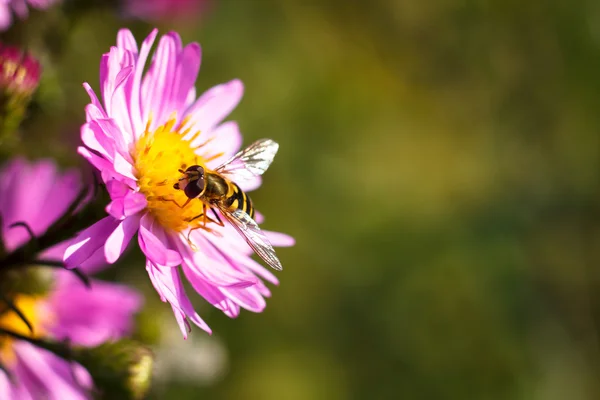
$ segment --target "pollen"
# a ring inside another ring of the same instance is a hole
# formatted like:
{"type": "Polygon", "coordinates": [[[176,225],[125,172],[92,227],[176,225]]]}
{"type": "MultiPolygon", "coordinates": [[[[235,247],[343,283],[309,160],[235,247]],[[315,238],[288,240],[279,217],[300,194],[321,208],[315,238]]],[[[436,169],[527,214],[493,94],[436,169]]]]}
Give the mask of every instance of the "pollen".
{"type": "MultiPolygon", "coordinates": [[[[200,200],[193,199],[183,207],[188,199],[182,190],[177,190],[172,187],[181,176],[180,169],[184,170],[188,167],[194,165],[205,166],[206,159],[196,153],[198,148],[192,147],[191,142],[198,136],[199,132],[184,140],[189,132],[176,127],[176,120],[174,114],[166,123],[153,130],[149,129],[151,122],[147,124],[145,132],[136,143],[132,156],[134,162],[135,172],[140,192],[145,195],[148,204],[146,209],[162,227],[176,232],[180,232],[188,228],[200,227],[202,219],[197,217],[202,216],[203,208],[200,200]]],[[[184,122],[178,126],[185,126],[184,122]]]]}
{"type": "MultiPolygon", "coordinates": [[[[39,298],[32,296],[24,295],[20,295],[13,298],[13,303],[22,313],[31,324],[33,328],[32,333],[27,326],[19,316],[12,310],[6,307],[0,310],[0,328],[25,336],[35,338],[43,336],[45,332],[43,331],[44,322],[52,317],[44,310],[39,298]]],[[[0,338],[0,363],[11,365],[15,360],[16,356],[13,349],[13,339],[5,335],[0,338]]]]}

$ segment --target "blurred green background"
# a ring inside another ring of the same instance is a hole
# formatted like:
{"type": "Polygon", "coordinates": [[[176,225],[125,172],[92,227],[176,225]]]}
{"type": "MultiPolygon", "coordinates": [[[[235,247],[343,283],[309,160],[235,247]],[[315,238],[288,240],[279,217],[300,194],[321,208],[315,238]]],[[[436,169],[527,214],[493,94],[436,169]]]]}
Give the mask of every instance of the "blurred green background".
{"type": "Polygon", "coordinates": [[[80,84],[87,80],[97,90],[99,57],[115,42],[118,28],[130,27],[140,42],[153,26],[181,33],[184,42],[199,41],[203,48],[203,64],[197,84],[199,92],[236,77],[244,80],[246,96],[230,118],[238,121],[247,142],[269,136],[282,144],[279,155],[253,199],[266,218],[265,228],[289,233],[297,239],[297,246],[277,251],[285,267],[264,314],[245,313],[232,321],[198,298],[196,304],[215,333],[211,338],[198,328],[183,342],[169,307],[159,301],[148,280],[137,248],[105,277],[132,283],[146,293],[147,301],[136,336],[152,345],[159,359],[151,399],[552,399],[600,399],[600,340],[600,5],[597,1],[355,0],[214,0],[197,20],[149,22],[122,19],[107,2],[89,2],[79,11],[57,7],[18,24],[6,37],[28,44],[44,63],[46,73],[22,133],[21,151],[32,157],[55,157],[65,165],[84,165],[74,152],[88,99],[80,84]]]}

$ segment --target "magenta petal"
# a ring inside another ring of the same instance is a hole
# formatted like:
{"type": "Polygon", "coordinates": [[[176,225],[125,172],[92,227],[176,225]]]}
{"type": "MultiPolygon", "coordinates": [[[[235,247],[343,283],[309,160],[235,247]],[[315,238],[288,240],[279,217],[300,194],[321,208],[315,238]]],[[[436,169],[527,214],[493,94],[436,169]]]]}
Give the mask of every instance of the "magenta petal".
{"type": "Polygon", "coordinates": [[[95,153],[90,152],[87,148],[83,147],[78,147],[77,152],[85,158],[97,169],[102,172],[108,171],[115,175],[114,168],[110,162],[104,158],[95,154],[95,153]]]}
{"type": "Polygon", "coordinates": [[[136,177],[133,174],[133,168],[130,162],[124,158],[119,153],[115,153],[114,161],[113,165],[115,171],[124,177],[136,181],[136,177]]]}
{"type": "Polygon", "coordinates": [[[115,229],[120,222],[116,220],[111,216],[108,216],[81,232],[76,237],[66,250],[64,256],[63,255],[66,268],[73,268],[78,266],[92,256],[97,249],[103,246],[107,238],[115,229]]]}
{"type": "Polygon", "coordinates": [[[220,290],[225,294],[232,300],[237,304],[246,309],[253,312],[262,312],[266,306],[266,302],[260,293],[253,287],[249,288],[240,289],[234,288],[221,288],[220,290]]]}
{"type": "Polygon", "coordinates": [[[89,259],[80,264],[79,269],[86,274],[94,274],[102,270],[103,270],[109,266],[106,261],[106,258],[104,253],[104,249],[105,248],[101,247],[95,251],[89,259]]]}
{"type": "Polygon", "coordinates": [[[2,4],[4,5],[0,5],[0,31],[3,31],[7,29],[11,25],[12,21],[12,12],[9,7],[8,4],[2,4]]]}
{"type": "Polygon", "coordinates": [[[230,287],[246,287],[251,286],[257,283],[257,278],[251,274],[245,274],[231,267],[228,261],[222,257],[219,253],[215,252],[213,247],[207,240],[200,236],[192,234],[195,243],[200,250],[195,252],[190,249],[188,244],[182,240],[176,242],[181,254],[186,260],[190,268],[192,268],[196,274],[202,276],[204,280],[216,286],[230,287]]]}
{"type": "Polygon", "coordinates": [[[172,80],[175,75],[176,64],[177,60],[177,43],[179,40],[178,35],[174,33],[169,33],[161,38],[158,45],[152,65],[152,74],[148,76],[148,81],[143,83],[148,85],[148,92],[145,97],[151,101],[147,106],[153,113],[157,121],[162,121],[166,119],[169,113],[176,110],[171,109],[170,98],[170,93],[173,88],[173,82],[172,80]]]}
{"type": "Polygon", "coordinates": [[[131,97],[129,103],[129,108],[134,130],[134,135],[142,135],[144,128],[144,121],[147,120],[150,110],[142,110],[140,104],[140,97],[142,76],[148,55],[157,35],[158,31],[157,29],[153,29],[146,39],[143,41],[139,55],[135,67],[131,88],[131,97]]]}
{"type": "Polygon", "coordinates": [[[136,54],[138,53],[137,43],[133,35],[130,30],[126,29],[120,29],[117,36],[117,47],[128,50],[136,54]]]}
{"type": "Polygon", "coordinates": [[[81,126],[81,140],[86,147],[95,151],[108,160],[113,160],[115,149],[113,141],[105,135],[101,128],[98,125],[96,121],[91,121],[81,126]]]}
{"type": "Polygon", "coordinates": [[[147,202],[146,197],[142,194],[138,192],[129,192],[124,199],[124,210],[125,216],[129,216],[137,213],[143,210],[147,206],[147,202]]]}
{"type": "Polygon", "coordinates": [[[140,217],[136,215],[134,215],[123,220],[115,229],[107,239],[104,247],[106,260],[111,264],[117,261],[126,248],[134,234],[136,233],[139,227],[140,217]]]}
{"type": "Polygon", "coordinates": [[[140,247],[144,253],[152,262],[161,266],[166,266],[173,267],[181,264],[181,257],[178,252],[167,248],[167,243],[160,240],[154,232],[157,231],[153,226],[152,217],[146,214],[142,217],[139,231],[138,240],[140,247]]]}
{"type": "Polygon", "coordinates": [[[143,210],[147,205],[147,201],[144,195],[140,193],[129,191],[124,197],[116,198],[106,207],[106,211],[115,218],[120,220],[133,215],[143,210]]]}
{"type": "Polygon", "coordinates": [[[94,280],[91,281],[91,289],[82,284],[79,280],[69,274],[61,273],[58,281],[53,292],[48,299],[48,305],[52,307],[54,320],[51,325],[45,328],[52,332],[54,338],[61,340],[68,338],[74,345],[92,346],[97,345],[107,340],[116,339],[130,332],[133,327],[133,320],[132,316],[140,307],[143,301],[140,295],[126,286],[94,280]]]}
{"type": "MultiPolygon", "coordinates": [[[[215,168],[227,161],[240,150],[242,143],[242,137],[237,123],[233,121],[228,121],[217,127],[211,134],[213,137],[206,145],[199,148],[201,155],[209,157],[213,155],[222,153],[223,155],[209,162],[209,167],[215,168]]],[[[201,134],[202,139],[207,140],[205,139],[201,134]]]]}
{"type": "Polygon", "coordinates": [[[263,230],[263,232],[267,237],[273,246],[278,247],[290,247],[295,245],[295,239],[287,234],[276,232],[263,230]]]}
{"type": "Polygon", "coordinates": [[[200,97],[186,112],[186,118],[188,115],[190,119],[187,126],[191,127],[193,132],[201,131],[202,132],[209,132],[227,116],[238,104],[243,94],[243,85],[241,81],[237,80],[232,80],[230,82],[211,88],[200,97]]]}
{"type": "Polygon", "coordinates": [[[97,107],[102,113],[102,118],[106,118],[107,117],[101,103],[93,90],[90,85],[86,82],[82,84],[85,90],[88,94],[93,105],[97,107]]]}
{"type": "Polygon", "coordinates": [[[129,142],[130,136],[122,133],[113,118],[99,118],[94,121],[108,139],[109,137],[114,150],[119,152],[125,159],[130,159],[129,150],[129,142]]]}
{"type": "Polygon", "coordinates": [[[183,267],[183,271],[186,277],[196,292],[202,296],[207,301],[215,307],[219,309],[232,318],[236,317],[239,313],[239,307],[231,302],[217,287],[211,284],[197,274],[194,267],[191,267],[184,259],[183,267]]]}
{"type": "Polygon", "coordinates": [[[122,198],[132,190],[128,186],[121,182],[115,179],[106,182],[106,187],[109,194],[112,199],[122,198]]]}
{"type": "Polygon", "coordinates": [[[74,381],[71,367],[69,363],[46,350],[43,350],[23,341],[19,341],[12,346],[17,356],[17,370],[16,374],[20,379],[25,378],[29,381],[28,388],[35,398],[56,399],[78,399],[82,400],[86,398],[84,390],[74,381]]]}
{"type": "Polygon", "coordinates": [[[12,392],[11,383],[8,378],[4,371],[0,371],[0,398],[5,399],[10,399],[15,398],[17,397],[13,397],[12,392]]]}
{"type": "Polygon", "coordinates": [[[260,264],[251,258],[244,254],[233,252],[231,252],[231,256],[236,263],[240,267],[246,269],[250,271],[271,283],[276,285],[280,284],[278,278],[268,269],[264,267],[260,264]]]}
{"type": "Polygon", "coordinates": [[[106,207],[105,209],[107,213],[116,219],[121,220],[125,218],[124,209],[124,199],[122,198],[117,198],[109,203],[106,207]]]}
{"type": "MultiPolygon", "coordinates": [[[[177,268],[162,267],[155,265],[147,266],[148,271],[160,295],[170,303],[175,308],[182,313],[181,317],[187,317],[198,326],[210,334],[212,332],[208,325],[205,323],[195,311],[185,292],[181,282],[177,268]]],[[[181,319],[178,321],[185,337],[186,335],[184,323],[181,319]]]]}
{"type": "Polygon", "coordinates": [[[174,86],[172,96],[172,102],[176,109],[182,109],[187,106],[188,98],[190,91],[195,89],[194,85],[197,78],[200,67],[201,59],[201,49],[199,43],[191,43],[184,48],[179,56],[176,83],[174,86]]]}
{"type": "Polygon", "coordinates": [[[175,293],[179,299],[181,308],[185,313],[187,317],[199,327],[204,330],[210,334],[212,334],[212,331],[208,325],[204,321],[195,311],[185,291],[181,282],[179,274],[176,268],[170,268],[169,271],[166,271],[166,274],[170,274],[171,282],[168,283],[173,286],[175,293]]]}

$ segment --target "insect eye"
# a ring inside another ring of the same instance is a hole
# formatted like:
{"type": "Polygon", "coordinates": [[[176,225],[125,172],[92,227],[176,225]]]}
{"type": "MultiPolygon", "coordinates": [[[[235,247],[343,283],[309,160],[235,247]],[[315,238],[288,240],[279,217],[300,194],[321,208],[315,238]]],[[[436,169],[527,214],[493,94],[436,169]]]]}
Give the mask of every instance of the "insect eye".
{"type": "Polygon", "coordinates": [[[193,166],[188,167],[185,172],[186,172],[186,175],[196,176],[197,175],[203,176],[204,174],[204,168],[201,166],[197,165],[193,165],[193,166]]]}
{"type": "Polygon", "coordinates": [[[199,176],[198,178],[191,181],[186,186],[184,190],[185,195],[189,198],[196,198],[203,192],[205,185],[205,181],[203,176],[199,176]]]}

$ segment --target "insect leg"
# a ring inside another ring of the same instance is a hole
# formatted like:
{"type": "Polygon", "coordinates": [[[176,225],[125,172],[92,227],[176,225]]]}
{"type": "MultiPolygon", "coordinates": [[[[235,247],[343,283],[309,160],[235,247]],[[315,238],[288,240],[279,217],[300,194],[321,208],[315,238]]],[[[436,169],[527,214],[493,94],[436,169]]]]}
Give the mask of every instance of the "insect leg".
{"type": "Polygon", "coordinates": [[[224,226],[224,224],[220,218],[217,212],[216,212],[214,208],[211,208],[211,210],[217,221],[210,219],[211,221],[216,223],[220,226],[224,226]]]}
{"type": "Polygon", "coordinates": [[[184,204],[183,205],[179,205],[174,199],[170,199],[163,197],[165,196],[160,196],[156,198],[159,199],[157,200],[168,202],[172,202],[180,208],[185,208],[189,202],[193,199],[188,198],[184,204]]]}
{"type": "MultiPolygon", "coordinates": [[[[203,206],[204,218],[204,226],[206,226],[206,221],[211,222],[216,224],[220,226],[224,226],[224,225],[220,218],[213,208],[211,206],[210,209],[213,213],[215,216],[217,220],[213,220],[212,218],[208,217],[206,207],[207,209],[206,205],[203,206]]],[[[213,233],[215,233],[214,230],[213,233]]]]}
{"type": "MultiPolygon", "coordinates": [[[[205,216],[206,211],[206,207],[203,202],[202,207],[203,205],[203,212],[192,218],[186,219],[187,222],[191,222],[203,216],[205,216]]],[[[206,223],[206,219],[203,220],[203,224],[205,227],[206,223]]]]}

